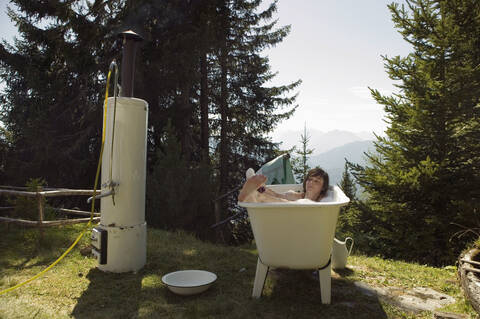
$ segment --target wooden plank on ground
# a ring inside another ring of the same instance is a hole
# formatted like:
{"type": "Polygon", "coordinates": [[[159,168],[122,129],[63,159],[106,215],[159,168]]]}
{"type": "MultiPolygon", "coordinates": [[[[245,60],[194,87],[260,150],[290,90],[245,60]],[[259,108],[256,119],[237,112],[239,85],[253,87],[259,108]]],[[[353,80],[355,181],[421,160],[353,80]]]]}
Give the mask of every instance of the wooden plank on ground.
{"type": "Polygon", "coordinates": [[[462,262],[464,262],[474,265],[480,266],[480,262],[478,262],[470,260],[465,259],[461,259],[462,262]]]}

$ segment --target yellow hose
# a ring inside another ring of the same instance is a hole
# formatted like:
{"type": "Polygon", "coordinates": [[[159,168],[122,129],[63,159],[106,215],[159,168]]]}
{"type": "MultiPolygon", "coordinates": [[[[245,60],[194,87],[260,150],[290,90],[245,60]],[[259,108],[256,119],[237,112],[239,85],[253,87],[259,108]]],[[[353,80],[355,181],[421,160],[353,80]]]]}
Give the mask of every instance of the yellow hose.
{"type": "Polygon", "coordinates": [[[106,126],[107,104],[108,97],[109,85],[111,74],[111,70],[109,70],[107,78],[106,89],[104,104],[104,108],[102,133],[102,137],[100,155],[97,168],[94,185],[94,191],[92,201],[90,220],[89,221],[84,229],[69,248],[55,261],[46,268],[34,276],[23,282],[9,288],[0,291],[0,295],[9,292],[18,288],[40,277],[52,268],[64,258],[77,244],[89,228],[93,219],[94,210],[95,206],[95,199],[97,187],[98,179],[100,174],[106,131],[106,126]]]}

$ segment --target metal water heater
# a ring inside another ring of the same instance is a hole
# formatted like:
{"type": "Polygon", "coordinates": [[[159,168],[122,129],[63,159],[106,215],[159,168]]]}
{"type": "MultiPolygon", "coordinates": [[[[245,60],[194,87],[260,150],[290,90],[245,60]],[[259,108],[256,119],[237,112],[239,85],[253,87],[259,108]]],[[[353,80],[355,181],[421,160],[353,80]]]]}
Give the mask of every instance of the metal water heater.
{"type": "Polygon", "coordinates": [[[148,105],[146,101],[131,97],[133,92],[133,70],[136,44],[140,36],[130,31],[122,33],[124,40],[124,45],[122,65],[122,96],[108,98],[106,120],[106,132],[104,149],[102,157],[101,186],[101,194],[95,197],[100,197],[101,216],[99,225],[92,230],[92,239],[93,253],[97,257],[100,270],[118,273],[140,270],[146,263],[146,239],[145,204],[146,174],[146,153],[147,137],[148,105]]]}

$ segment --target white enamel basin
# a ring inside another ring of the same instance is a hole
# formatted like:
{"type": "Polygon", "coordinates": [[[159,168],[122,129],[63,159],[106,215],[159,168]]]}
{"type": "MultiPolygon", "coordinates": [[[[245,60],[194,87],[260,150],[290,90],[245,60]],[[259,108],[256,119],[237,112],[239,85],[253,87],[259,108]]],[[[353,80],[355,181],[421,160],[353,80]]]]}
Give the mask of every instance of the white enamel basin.
{"type": "Polygon", "coordinates": [[[162,278],[162,282],[168,287],[170,291],[180,295],[191,295],[200,293],[206,290],[216,281],[217,277],[214,273],[202,270],[183,270],[166,274],[162,278]]]}

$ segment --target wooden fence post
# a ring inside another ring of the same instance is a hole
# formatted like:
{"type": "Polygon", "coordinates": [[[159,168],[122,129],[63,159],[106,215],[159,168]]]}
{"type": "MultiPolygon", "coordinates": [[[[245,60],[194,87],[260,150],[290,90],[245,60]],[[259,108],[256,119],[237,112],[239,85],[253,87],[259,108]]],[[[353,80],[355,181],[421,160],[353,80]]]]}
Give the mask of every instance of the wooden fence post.
{"type": "Polygon", "coordinates": [[[38,214],[39,212],[38,220],[40,228],[39,230],[40,232],[41,239],[43,239],[43,230],[44,212],[43,197],[40,193],[42,190],[43,189],[39,186],[37,186],[37,194],[36,194],[38,206],[38,214]]]}

